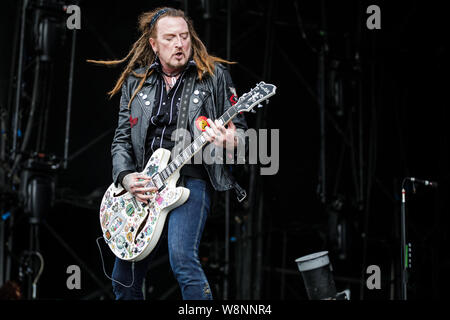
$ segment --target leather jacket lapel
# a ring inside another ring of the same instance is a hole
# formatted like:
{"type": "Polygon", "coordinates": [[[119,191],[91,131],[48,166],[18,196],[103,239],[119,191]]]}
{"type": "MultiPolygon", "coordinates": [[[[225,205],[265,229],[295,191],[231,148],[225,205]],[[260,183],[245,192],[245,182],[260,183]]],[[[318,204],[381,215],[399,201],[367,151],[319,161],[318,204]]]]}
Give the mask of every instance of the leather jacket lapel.
{"type": "Polygon", "coordinates": [[[154,106],[156,90],[155,86],[148,86],[150,87],[145,87],[137,94],[136,99],[140,109],[141,107],[143,118],[141,124],[141,129],[140,136],[141,140],[145,140],[146,135],[153,108],[154,106]]]}

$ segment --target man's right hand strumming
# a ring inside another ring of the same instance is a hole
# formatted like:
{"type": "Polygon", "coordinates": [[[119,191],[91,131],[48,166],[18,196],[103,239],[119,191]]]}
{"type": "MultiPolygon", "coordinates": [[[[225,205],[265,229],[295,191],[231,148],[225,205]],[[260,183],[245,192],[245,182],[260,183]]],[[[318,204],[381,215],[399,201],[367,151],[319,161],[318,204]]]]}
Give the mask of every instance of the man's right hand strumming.
{"type": "Polygon", "coordinates": [[[121,185],[139,201],[142,202],[147,203],[151,197],[150,192],[154,192],[158,190],[156,187],[145,187],[151,181],[150,177],[142,173],[134,172],[135,173],[130,173],[125,176],[122,181],[121,185]]]}

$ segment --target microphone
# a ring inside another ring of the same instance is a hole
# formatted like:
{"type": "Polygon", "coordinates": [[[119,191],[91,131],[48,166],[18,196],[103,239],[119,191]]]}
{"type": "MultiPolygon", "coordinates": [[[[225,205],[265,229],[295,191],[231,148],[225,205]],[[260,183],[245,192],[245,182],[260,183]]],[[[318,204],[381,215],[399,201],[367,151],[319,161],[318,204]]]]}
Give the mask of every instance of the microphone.
{"type": "Polygon", "coordinates": [[[414,183],[415,182],[423,184],[426,186],[428,186],[436,188],[438,187],[438,183],[433,181],[417,179],[413,177],[409,177],[408,179],[412,182],[414,183]]]}

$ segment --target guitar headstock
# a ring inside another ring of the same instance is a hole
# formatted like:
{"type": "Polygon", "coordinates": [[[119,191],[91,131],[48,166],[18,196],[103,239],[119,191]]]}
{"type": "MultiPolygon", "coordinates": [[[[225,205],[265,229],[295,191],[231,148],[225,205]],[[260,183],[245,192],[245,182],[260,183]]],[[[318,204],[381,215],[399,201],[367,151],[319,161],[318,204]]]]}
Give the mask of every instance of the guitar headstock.
{"type": "Polygon", "coordinates": [[[259,83],[258,82],[257,86],[250,91],[241,96],[238,101],[234,106],[238,112],[247,112],[251,111],[254,107],[275,94],[276,86],[271,84],[267,84],[263,81],[259,83]]]}

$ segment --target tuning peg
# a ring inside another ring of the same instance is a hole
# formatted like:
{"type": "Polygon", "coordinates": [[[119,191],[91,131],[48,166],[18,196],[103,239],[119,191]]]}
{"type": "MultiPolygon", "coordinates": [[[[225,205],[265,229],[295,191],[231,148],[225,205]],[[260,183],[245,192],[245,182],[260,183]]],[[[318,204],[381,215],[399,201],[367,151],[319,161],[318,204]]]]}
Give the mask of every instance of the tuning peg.
{"type": "Polygon", "coordinates": [[[252,113],[256,113],[256,110],[252,109],[251,110],[250,112],[252,113]]]}
{"type": "Polygon", "coordinates": [[[269,103],[269,99],[266,99],[265,102],[267,106],[269,103]]]}

